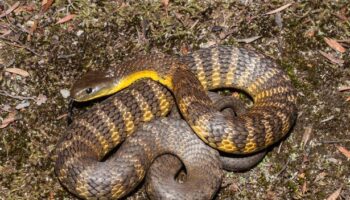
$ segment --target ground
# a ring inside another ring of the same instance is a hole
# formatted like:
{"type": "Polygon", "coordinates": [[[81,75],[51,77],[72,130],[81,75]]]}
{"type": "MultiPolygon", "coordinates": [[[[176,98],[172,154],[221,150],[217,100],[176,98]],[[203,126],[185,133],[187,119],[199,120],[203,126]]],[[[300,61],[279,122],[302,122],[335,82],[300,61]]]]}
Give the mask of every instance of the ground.
{"type": "MultiPolygon", "coordinates": [[[[228,44],[253,48],[275,60],[290,76],[298,92],[298,119],[288,138],[274,148],[258,166],[246,173],[226,173],[224,181],[216,199],[326,199],[332,195],[339,199],[350,199],[350,162],[349,158],[350,140],[350,75],[349,58],[350,36],[350,7],[348,1],[299,1],[290,5],[290,1],[211,1],[95,1],[73,0],[69,1],[57,0],[50,6],[51,0],[41,1],[28,0],[24,1],[9,0],[0,2],[0,131],[0,199],[75,199],[59,183],[53,172],[53,163],[49,156],[58,140],[65,132],[68,100],[65,93],[69,90],[75,79],[90,69],[106,68],[138,53],[161,52],[171,54],[182,54],[199,48],[217,44],[228,44]]],[[[129,199],[145,199],[145,194],[141,191],[130,195],[129,199]]]]}

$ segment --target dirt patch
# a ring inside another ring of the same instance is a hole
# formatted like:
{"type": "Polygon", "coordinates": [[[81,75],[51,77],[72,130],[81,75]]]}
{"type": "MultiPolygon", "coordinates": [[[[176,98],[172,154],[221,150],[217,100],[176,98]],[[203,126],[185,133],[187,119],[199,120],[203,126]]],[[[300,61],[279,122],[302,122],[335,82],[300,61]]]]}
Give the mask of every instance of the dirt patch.
{"type": "MultiPolygon", "coordinates": [[[[339,87],[350,87],[349,49],[350,43],[350,8],[347,1],[313,1],[293,4],[280,12],[269,15],[265,14],[288,3],[278,1],[254,3],[250,1],[239,1],[232,3],[226,3],[198,1],[172,1],[166,6],[159,1],[151,2],[125,1],[63,1],[57,0],[44,12],[40,1],[21,1],[19,5],[6,16],[0,18],[0,51],[0,123],[9,117],[9,113],[15,113],[12,122],[0,129],[0,199],[75,199],[60,186],[53,172],[53,164],[50,158],[50,153],[60,136],[65,133],[66,123],[64,115],[67,111],[68,100],[60,94],[69,88],[75,79],[89,69],[106,68],[138,53],[161,52],[175,54],[215,44],[231,44],[253,48],[273,58],[287,71],[298,91],[299,116],[296,125],[288,138],[278,146],[255,168],[245,173],[226,173],[224,183],[216,199],[324,199],[341,187],[340,199],[350,199],[350,160],[336,147],[350,148],[350,91],[339,92],[339,87]],[[338,40],[346,50],[343,54],[334,50],[324,41],[325,37],[338,40]],[[10,72],[5,72],[4,68],[19,68],[26,71],[30,74],[27,78],[10,72]],[[72,19],[60,24],[55,23],[69,14],[74,14],[72,19]],[[319,51],[327,53],[336,58],[338,63],[324,57],[319,51]],[[48,99],[40,104],[37,97],[41,94],[48,99]],[[303,145],[303,139],[310,134],[309,140],[303,145]],[[261,37],[253,41],[248,41],[257,35],[261,37]]],[[[10,8],[17,1],[0,2],[0,15],[10,8]]],[[[143,199],[147,197],[141,190],[129,199],[143,199]]]]}

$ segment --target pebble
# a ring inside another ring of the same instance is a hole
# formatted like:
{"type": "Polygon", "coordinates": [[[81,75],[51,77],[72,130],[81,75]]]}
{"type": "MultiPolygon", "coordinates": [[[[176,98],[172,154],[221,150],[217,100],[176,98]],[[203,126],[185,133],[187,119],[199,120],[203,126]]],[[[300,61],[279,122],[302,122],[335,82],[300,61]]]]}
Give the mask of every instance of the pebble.
{"type": "Polygon", "coordinates": [[[67,89],[61,89],[60,92],[63,98],[68,98],[70,95],[70,91],[67,89]]]}

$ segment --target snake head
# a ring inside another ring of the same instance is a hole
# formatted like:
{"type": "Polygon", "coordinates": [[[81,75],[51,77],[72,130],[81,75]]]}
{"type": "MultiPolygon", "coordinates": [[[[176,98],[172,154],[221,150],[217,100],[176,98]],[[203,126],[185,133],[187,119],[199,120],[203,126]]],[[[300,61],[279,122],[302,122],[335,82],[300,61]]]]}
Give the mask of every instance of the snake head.
{"type": "Polygon", "coordinates": [[[84,75],[78,80],[75,82],[70,92],[73,99],[78,102],[83,102],[87,101],[112,94],[115,93],[115,86],[118,85],[118,81],[114,76],[113,72],[110,70],[107,70],[103,71],[90,71],[84,75]]]}

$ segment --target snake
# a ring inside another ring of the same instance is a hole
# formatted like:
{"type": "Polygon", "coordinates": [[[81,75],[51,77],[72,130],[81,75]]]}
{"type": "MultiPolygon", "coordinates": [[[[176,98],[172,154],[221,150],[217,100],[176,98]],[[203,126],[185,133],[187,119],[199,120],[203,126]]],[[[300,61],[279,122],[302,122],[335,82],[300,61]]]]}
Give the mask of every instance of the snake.
{"type": "MultiPolygon", "coordinates": [[[[57,159],[55,167],[55,171],[61,183],[72,193],[82,198],[121,198],[135,187],[127,180],[111,182],[109,178],[115,175],[110,168],[101,166],[105,171],[100,171],[96,175],[91,168],[92,162],[100,161],[126,138],[137,132],[139,126],[158,118],[165,116],[170,112],[174,98],[182,116],[200,139],[214,148],[226,153],[238,155],[246,155],[262,151],[282,139],[286,135],[296,119],[296,96],[295,91],[288,76],[277,64],[267,57],[252,50],[230,46],[218,46],[199,50],[181,58],[162,54],[136,56],[126,61],[114,68],[110,68],[103,71],[94,71],[86,74],[74,84],[71,93],[73,99],[79,102],[87,101],[116,93],[121,97],[112,99],[102,105],[98,105],[86,116],[78,120],[71,125],[67,135],[60,140],[57,147],[57,159]],[[223,114],[216,110],[214,104],[207,95],[207,91],[223,88],[232,88],[240,90],[248,94],[252,99],[254,104],[245,114],[238,116],[233,120],[227,119],[223,114]],[[132,85],[143,79],[150,79],[161,84],[162,86],[149,82],[133,89],[132,85]],[[169,94],[165,92],[171,90],[169,94]]],[[[144,177],[145,169],[137,162],[137,172],[135,177],[144,177]]],[[[142,178],[133,178],[132,182],[139,182],[142,178]]],[[[121,171],[124,178],[129,176],[121,171]]],[[[125,165],[123,169],[130,167],[125,165]]]]}
{"type": "MultiPolygon", "coordinates": [[[[277,64],[267,57],[250,49],[220,45],[201,49],[181,58],[169,55],[159,54],[136,56],[114,68],[110,68],[100,72],[92,71],[84,75],[80,80],[76,81],[72,88],[72,98],[77,102],[87,101],[118,92],[126,88],[138,80],[149,78],[160,83],[172,92],[181,113],[184,118],[198,136],[210,146],[223,152],[235,154],[247,154],[260,151],[277,142],[287,134],[295,121],[297,112],[296,101],[296,92],[289,77],[277,64]],[[206,91],[222,88],[232,88],[240,90],[248,94],[252,99],[254,104],[250,110],[233,121],[225,119],[222,113],[216,110],[206,91]]],[[[153,119],[152,105],[146,104],[142,106],[144,110],[144,122],[153,119]]]]}

